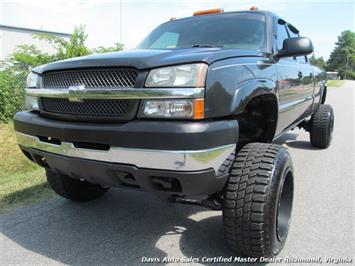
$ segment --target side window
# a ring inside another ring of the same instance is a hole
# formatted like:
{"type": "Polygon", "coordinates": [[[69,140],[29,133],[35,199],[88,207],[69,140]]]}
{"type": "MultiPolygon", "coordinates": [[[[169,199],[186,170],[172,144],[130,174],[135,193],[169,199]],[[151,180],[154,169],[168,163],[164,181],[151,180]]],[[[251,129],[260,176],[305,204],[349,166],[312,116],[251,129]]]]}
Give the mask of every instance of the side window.
{"type": "Polygon", "coordinates": [[[276,41],[277,47],[278,50],[282,49],[283,41],[288,38],[289,38],[288,35],[285,25],[286,24],[280,24],[280,21],[277,25],[277,37],[276,41]]]}
{"type": "Polygon", "coordinates": [[[163,48],[161,47],[168,48],[175,48],[177,45],[179,37],[179,34],[174,32],[166,32],[160,36],[151,46],[151,48],[163,48]]]}

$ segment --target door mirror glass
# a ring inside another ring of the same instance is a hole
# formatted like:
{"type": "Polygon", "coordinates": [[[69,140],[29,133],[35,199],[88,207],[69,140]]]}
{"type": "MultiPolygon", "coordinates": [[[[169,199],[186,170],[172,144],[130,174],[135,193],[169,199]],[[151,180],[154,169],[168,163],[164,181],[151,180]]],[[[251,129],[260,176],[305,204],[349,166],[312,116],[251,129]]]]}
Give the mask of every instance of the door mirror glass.
{"type": "Polygon", "coordinates": [[[301,56],[308,55],[312,53],[313,53],[313,47],[312,43],[310,39],[305,37],[295,37],[293,38],[288,38],[283,41],[283,46],[281,50],[278,50],[276,56],[280,58],[285,57],[301,56]]]}

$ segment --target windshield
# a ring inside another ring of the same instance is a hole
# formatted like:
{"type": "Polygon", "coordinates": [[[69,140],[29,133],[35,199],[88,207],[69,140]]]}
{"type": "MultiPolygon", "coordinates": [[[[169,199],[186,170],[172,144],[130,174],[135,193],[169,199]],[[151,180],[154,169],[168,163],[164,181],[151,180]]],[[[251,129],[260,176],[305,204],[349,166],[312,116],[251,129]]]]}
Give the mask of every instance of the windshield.
{"type": "Polygon", "coordinates": [[[159,26],[154,30],[139,44],[137,48],[142,49],[168,49],[194,47],[220,47],[246,49],[261,49],[265,44],[265,16],[260,14],[244,13],[228,13],[230,14],[208,15],[198,16],[186,19],[178,20],[165,23],[159,26]]]}

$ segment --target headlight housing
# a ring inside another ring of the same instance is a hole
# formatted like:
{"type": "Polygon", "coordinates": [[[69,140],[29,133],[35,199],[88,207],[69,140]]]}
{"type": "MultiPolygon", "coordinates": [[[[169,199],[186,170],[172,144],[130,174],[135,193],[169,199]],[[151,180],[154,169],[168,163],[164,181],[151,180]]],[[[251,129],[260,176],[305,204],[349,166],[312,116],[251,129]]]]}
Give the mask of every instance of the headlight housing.
{"type": "Polygon", "coordinates": [[[25,98],[25,109],[28,110],[39,110],[38,98],[36,97],[26,95],[25,98]]]}
{"type": "Polygon", "coordinates": [[[148,100],[144,102],[143,110],[143,114],[145,117],[156,118],[166,118],[189,119],[204,119],[204,98],[197,98],[195,99],[183,99],[161,100],[148,100]]]}
{"type": "Polygon", "coordinates": [[[40,86],[40,76],[37,74],[33,72],[30,72],[27,77],[26,86],[26,88],[39,88],[40,86]]]}
{"type": "MultiPolygon", "coordinates": [[[[40,76],[37,74],[33,72],[30,72],[27,77],[26,84],[26,88],[29,89],[39,88],[40,86],[40,76]]],[[[26,95],[25,98],[25,106],[26,110],[39,110],[38,99],[37,97],[30,96],[26,95]]]]}
{"type": "Polygon", "coordinates": [[[196,64],[189,64],[162,68],[154,69],[150,71],[146,80],[145,86],[148,87],[205,87],[205,80],[208,66],[204,63],[198,63],[196,64]]]}

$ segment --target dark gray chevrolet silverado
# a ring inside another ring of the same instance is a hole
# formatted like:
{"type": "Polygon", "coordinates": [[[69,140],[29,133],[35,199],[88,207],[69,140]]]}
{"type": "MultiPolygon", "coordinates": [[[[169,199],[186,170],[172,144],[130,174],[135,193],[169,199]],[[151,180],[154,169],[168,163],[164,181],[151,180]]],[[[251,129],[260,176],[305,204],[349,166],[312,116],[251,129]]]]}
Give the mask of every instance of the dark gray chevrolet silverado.
{"type": "Polygon", "coordinates": [[[192,17],[172,20],[161,25],[151,32],[135,50],[86,56],[57,62],[34,68],[28,77],[26,92],[28,111],[17,113],[14,117],[19,146],[28,158],[46,169],[48,182],[56,193],[71,200],[86,201],[94,199],[105,193],[109,187],[119,186],[150,191],[175,202],[197,204],[222,211],[225,236],[232,249],[239,254],[252,257],[272,257],[278,254],[285,243],[292,210],[294,173],[290,156],[286,149],[271,142],[292,128],[301,127],[309,132],[312,145],[319,148],[327,148],[330,144],[334,120],[332,108],[324,104],[327,90],[324,72],[308,63],[307,55],[313,52],[312,42],[301,35],[294,26],[270,12],[256,10],[224,13],[219,10],[196,12],[192,17]]]}

